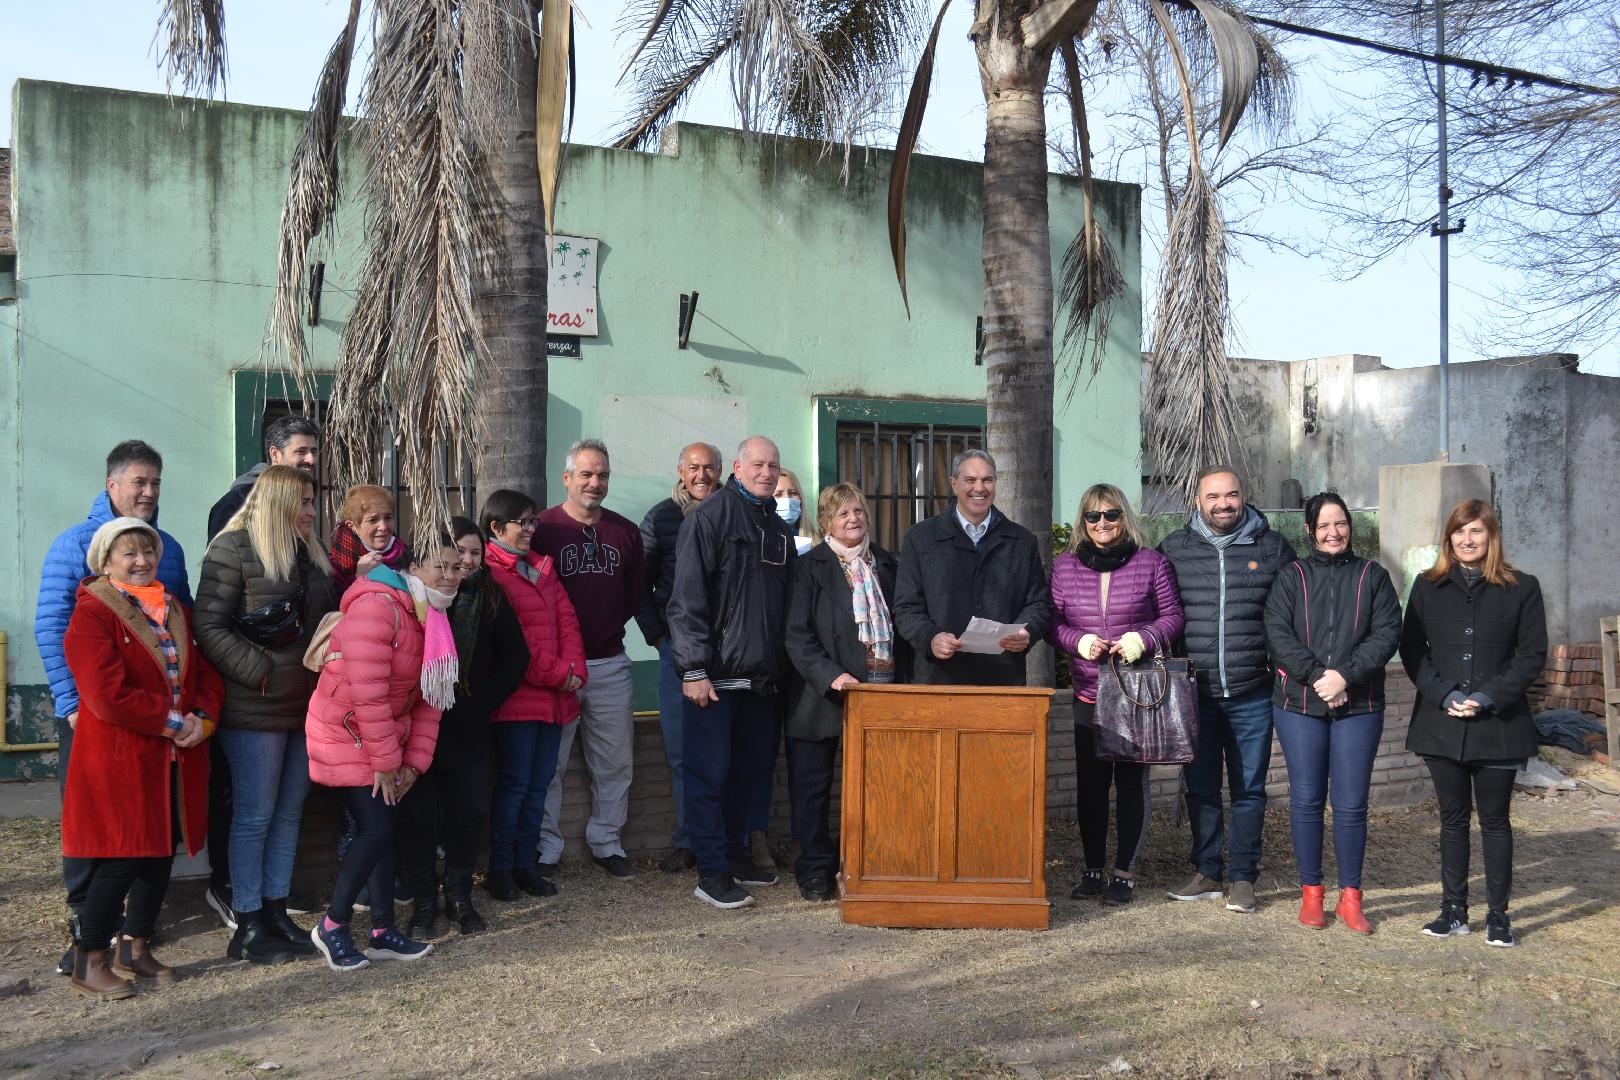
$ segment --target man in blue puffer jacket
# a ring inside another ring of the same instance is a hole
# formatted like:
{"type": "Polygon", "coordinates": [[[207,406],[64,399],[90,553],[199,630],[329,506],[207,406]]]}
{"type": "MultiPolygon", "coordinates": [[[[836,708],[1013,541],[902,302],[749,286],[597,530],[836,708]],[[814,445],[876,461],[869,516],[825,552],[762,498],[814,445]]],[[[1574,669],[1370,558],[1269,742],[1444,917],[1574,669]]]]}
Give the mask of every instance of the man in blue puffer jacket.
{"type": "MultiPolygon", "coordinates": [[[[54,699],[59,747],[59,787],[65,788],[79,699],[75,683],[64,657],[63,642],[81,580],[92,572],[85,562],[91,538],[100,526],[120,516],[137,517],[156,526],[163,459],[153,447],[137,439],[119,443],[108,455],[106,488],[93,502],[87,518],[55,537],[43,563],[34,627],[36,641],[54,699]]],[[[192,602],[183,550],[177,540],[160,530],[163,548],[157,576],[167,590],[189,609],[192,602]]],[[[69,905],[76,910],[83,898],[74,881],[68,881],[69,905]]]]}

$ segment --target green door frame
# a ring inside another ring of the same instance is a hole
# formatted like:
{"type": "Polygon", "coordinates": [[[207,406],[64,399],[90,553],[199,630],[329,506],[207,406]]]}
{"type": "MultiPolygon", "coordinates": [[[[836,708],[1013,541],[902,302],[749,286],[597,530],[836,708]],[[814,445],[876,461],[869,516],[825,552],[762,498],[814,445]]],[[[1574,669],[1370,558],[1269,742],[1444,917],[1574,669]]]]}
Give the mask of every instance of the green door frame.
{"type": "MultiPolygon", "coordinates": [[[[269,399],[299,401],[303,396],[296,377],[290,372],[255,370],[238,370],[231,373],[234,417],[233,436],[235,466],[238,476],[263,461],[263,403],[269,399]]],[[[325,401],[330,398],[335,376],[330,373],[315,373],[314,381],[317,400],[325,401]]]]}
{"type": "Polygon", "coordinates": [[[945,401],[817,396],[813,399],[815,404],[814,450],[816,474],[811,488],[817,492],[836,482],[838,470],[837,443],[837,427],[839,423],[871,423],[985,428],[987,421],[987,410],[984,402],[945,401]]]}

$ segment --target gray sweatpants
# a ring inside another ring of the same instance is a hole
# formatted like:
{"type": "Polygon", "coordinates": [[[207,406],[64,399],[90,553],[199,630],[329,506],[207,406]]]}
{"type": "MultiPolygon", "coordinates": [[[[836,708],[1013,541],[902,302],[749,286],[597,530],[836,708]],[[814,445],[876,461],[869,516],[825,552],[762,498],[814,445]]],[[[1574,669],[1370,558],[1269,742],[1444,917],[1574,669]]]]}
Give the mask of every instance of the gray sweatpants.
{"type": "Polygon", "coordinates": [[[588,684],[580,692],[581,718],[562,728],[555,775],[547,794],[539,851],[541,862],[556,863],[565,849],[559,826],[563,781],[576,735],[582,746],[586,768],[591,777],[592,809],[586,828],[586,842],[592,854],[601,857],[624,854],[620,836],[627,819],[633,762],[633,735],[631,662],[625,652],[610,658],[588,661],[588,684]]]}

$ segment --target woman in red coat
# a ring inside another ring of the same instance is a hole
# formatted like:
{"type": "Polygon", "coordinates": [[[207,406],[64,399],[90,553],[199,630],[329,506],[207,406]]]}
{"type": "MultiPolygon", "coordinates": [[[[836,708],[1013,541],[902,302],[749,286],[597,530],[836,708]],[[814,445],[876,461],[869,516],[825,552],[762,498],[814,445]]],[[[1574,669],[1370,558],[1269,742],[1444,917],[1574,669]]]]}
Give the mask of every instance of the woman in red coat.
{"type": "Polygon", "coordinates": [[[208,753],[200,744],[213,732],[223,693],[221,680],[196,646],[185,608],[155,578],[164,545],[156,529],[139,518],[121,517],[102,525],[92,537],[86,564],[102,573],[81,583],[64,642],[65,657],[80,692],[80,707],[62,809],[62,851],[89,884],[87,898],[75,928],[72,986],[79,994],[104,1000],[132,997],[136,989],[122,975],[157,983],[173,982],[176,972],[153,957],[148,945],[167,889],[177,842],[193,856],[204,846],[207,819],[208,753]],[[116,957],[107,946],[117,933],[116,957]]]}
{"type": "Polygon", "coordinates": [[[306,721],[310,779],[335,790],[357,826],[354,837],[341,858],[328,909],[309,936],[334,972],[356,971],[374,960],[416,960],[428,954],[433,947],[403,935],[394,923],[395,823],[398,802],[433,761],[441,712],[453,703],[457,664],[453,633],[445,613],[455,597],[460,575],[454,543],[447,535],[427,544],[407,575],[379,564],[345,591],[306,721]],[[363,953],[354,945],[348,927],[361,887],[369,888],[372,928],[363,953]]]}
{"type": "Polygon", "coordinates": [[[546,795],[555,772],[562,726],[581,715],[577,691],[586,683],[587,667],[578,619],[550,558],[531,551],[538,509],[527,495],[504,488],[491,493],[483,504],[478,522],[488,539],[485,556],[488,573],[512,603],[531,658],[523,681],[491,718],[496,752],[496,776],[491,813],[491,852],[485,888],[498,901],[518,900],[520,890],[535,896],[555,895],[557,886],[538,872],[538,846],[546,795]]]}

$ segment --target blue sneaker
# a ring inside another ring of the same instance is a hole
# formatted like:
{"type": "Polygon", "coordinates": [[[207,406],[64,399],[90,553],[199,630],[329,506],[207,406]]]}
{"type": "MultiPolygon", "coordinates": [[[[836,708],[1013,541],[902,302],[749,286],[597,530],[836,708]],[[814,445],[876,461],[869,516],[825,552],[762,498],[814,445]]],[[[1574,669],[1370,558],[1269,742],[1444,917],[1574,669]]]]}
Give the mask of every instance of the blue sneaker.
{"type": "Polygon", "coordinates": [[[335,972],[355,971],[369,966],[369,961],[355,946],[347,925],[339,925],[330,930],[325,929],[326,918],[321,917],[311,932],[311,940],[324,957],[330,969],[335,972]]]}
{"type": "Polygon", "coordinates": [[[390,926],[379,932],[373,932],[369,939],[364,955],[371,960],[379,961],[388,960],[416,960],[426,956],[433,950],[433,944],[415,941],[400,933],[396,927],[390,926]]]}

